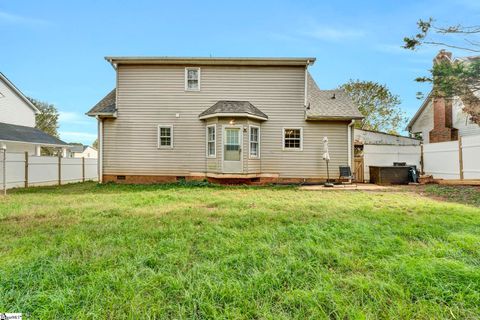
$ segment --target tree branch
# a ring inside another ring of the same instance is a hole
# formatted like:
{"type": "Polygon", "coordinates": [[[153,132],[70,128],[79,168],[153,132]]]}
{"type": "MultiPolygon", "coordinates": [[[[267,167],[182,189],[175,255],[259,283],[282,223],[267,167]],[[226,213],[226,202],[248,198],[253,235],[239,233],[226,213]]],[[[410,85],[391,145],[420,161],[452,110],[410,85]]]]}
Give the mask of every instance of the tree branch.
{"type": "Polygon", "coordinates": [[[464,27],[460,25],[456,25],[458,26],[452,26],[445,28],[443,27],[431,26],[432,30],[433,28],[437,33],[444,34],[452,33],[457,34],[473,34],[480,33],[480,26],[476,26],[464,27]]]}
{"type": "Polygon", "coordinates": [[[445,46],[451,48],[468,51],[473,52],[480,53],[480,49],[473,49],[465,47],[457,46],[448,44],[441,42],[427,41],[422,42],[425,44],[427,44],[439,46],[445,46]]]}

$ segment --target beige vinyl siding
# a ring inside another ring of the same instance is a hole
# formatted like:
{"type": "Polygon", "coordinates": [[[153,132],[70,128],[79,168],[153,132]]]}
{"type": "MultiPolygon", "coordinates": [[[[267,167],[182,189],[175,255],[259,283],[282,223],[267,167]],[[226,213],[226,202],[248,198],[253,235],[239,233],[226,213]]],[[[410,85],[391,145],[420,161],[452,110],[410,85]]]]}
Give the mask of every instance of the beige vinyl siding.
{"type": "Polygon", "coordinates": [[[184,175],[209,172],[221,173],[222,149],[222,124],[228,123],[229,119],[199,120],[197,115],[220,100],[247,100],[268,115],[269,119],[260,123],[261,131],[261,160],[248,160],[248,126],[250,119],[236,119],[236,124],[243,124],[247,129],[243,134],[243,159],[244,173],[260,172],[277,174],[281,177],[326,177],[326,167],[322,159],[323,149],[322,139],[326,134],[329,138],[330,144],[332,174],[338,174],[338,165],[347,163],[347,122],[308,122],[304,120],[304,91],[305,71],[304,67],[293,67],[201,66],[201,91],[195,92],[185,91],[184,82],[185,66],[173,66],[139,65],[133,66],[119,65],[117,79],[117,97],[118,119],[106,120],[104,124],[104,174],[141,175],[184,175]],[[294,151],[282,150],[283,138],[282,127],[303,127],[303,151],[294,151]],[[157,149],[157,125],[173,125],[174,145],[172,149],[157,149]],[[217,123],[217,155],[215,159],[207,159],[205,126],[211,123],[217,123]]]}
{"type": "Polygon", "coordinates": [[[261,167],[262,145],[262,123],[265,123],[249,119],[248,122],[247,127],[247,131],[245,136],[246,142],[246,146],[245,151],[246,155],[246,159],[248,159],[248,167],[247,172],[250,173],[261,173],[261,167]],[[259,143],[260,151],[260,158],[258,159],[250,159],[249,157],[250,145],[250,137],[249,126],[251,125],[258,126],[260,129],[260,145],[259,143]]]}
{"type": "MultiPolygon", "coordinates": [[[[221,164],[219,160],[221,157],[221,141],[218,141],[222,138],[219,134],[219,130],[221,130],[221,126],[218,122],[218,118],[212,118],[207,120],[206,121],[206,125],[210,125],[215,124],[216,126],[215,134],[216,136],[215,142],[216,146],[216,157],[214,158],[207,158],[207,165],[206,169],[201,171],[201,172],[208,171],[206,172],[217,173],[221,173],[221,164]]],[[[205,151],[206,149],[206,141],[205,143],[205,151]]],[[[206,129],[204,129],[205,131],[205,136],[206,134],[206,129]]]]}

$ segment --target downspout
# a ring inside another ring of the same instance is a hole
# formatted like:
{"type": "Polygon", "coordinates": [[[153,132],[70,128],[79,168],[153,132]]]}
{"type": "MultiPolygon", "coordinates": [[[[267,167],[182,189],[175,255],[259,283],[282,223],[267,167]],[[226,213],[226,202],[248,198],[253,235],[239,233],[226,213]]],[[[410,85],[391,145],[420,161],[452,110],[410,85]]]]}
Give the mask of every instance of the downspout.
{"type": "Polygon", "coordinates": [[[103,120],[102,118],[97,116],[98,124],[98,164],[97,162],[98,170],[98,180],[101,184],[103,181],[103,120]]]}
{"type": "Polygon", "coordinates": [[[305,85],[304,92],[304,105],[306,108],[307,104],[307,95],[308,77],[308,66],[310,62],[308,61],[307,60],[307,65],[305,67],[305,72],[304,87],[305,85]]]}
{"type": "Polygon", "coordinates": [[[351,120],[351,121],[348,125],[347,133],[348,135],[348,164],[352,169],[352,132],[353,134],[352,128],[355,122],[355,120],[351,120]]]}

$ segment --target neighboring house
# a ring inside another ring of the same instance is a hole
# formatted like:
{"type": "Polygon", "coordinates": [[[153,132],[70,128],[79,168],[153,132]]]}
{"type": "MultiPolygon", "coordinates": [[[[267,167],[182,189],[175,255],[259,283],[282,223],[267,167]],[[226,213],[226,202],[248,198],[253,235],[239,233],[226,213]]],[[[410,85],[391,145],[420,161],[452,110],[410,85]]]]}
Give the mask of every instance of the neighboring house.
{"type": "Polygon", "coordinates": [[[99,142],[99,170],[102,181],[114,181],[136,183],[171,182],[180,179],[205,179],[222,181],[286,182],[290,183],[324,181],[327,176],[326,164],[323,158],[323,137],[329,137],[330,177],[339,177],[338,166],[353,164],[353,120],[363,118],[358,109],[343,90],[320,90],[307,70],[316,58],[184,58],[162,57],[106,57],[115,69],[117,87],[86,114],[98,118],[99,142]]]}
{"type": "Polygon", "coordinates": [[[71,145],[70,148],[70,156],[74,158],[98,158],[98,154],[97,150],[90,146],[86,145],[71,145]]]}
{"type": "MultiPolygon", "coordinates": [[[[456,141],[460,137],[480,134],[480,125],[470,121],[469,115],[462,110],[464,106],[462,100],[458,97],[454,97],[450,99],[436,98],[431,91],[407,126],[407,130],[413,135],[421,136],[424,143],[430,143],[450,141],[456,141]]],[[[434,60],[434,63],[445,58],[452,62],[451,52],[440,51],[434,60]]],[[[471,60],[480,58],[480,56],[472,57],[458,58],[453,61],[458,60],[467,63],[471,60]]]]}
{"type": "Polygon", "coordinates": [[[415,138],[375,131],[354,128],[354,136],[355,146],[372,145],[384,145],[405,146],[420,145],[422,140],[415,138]]]}
{"type": "Polygon", "coordinates": [[[35,128],[35,115],[41,112],[23,95],[21,91],[17,88],[0,72],[0,147],[5,148],[9,152],[25,152],[40,155],[40,147],[57,147],[64,148],[65,154],[66,143],[40,130],[35,128]]]}

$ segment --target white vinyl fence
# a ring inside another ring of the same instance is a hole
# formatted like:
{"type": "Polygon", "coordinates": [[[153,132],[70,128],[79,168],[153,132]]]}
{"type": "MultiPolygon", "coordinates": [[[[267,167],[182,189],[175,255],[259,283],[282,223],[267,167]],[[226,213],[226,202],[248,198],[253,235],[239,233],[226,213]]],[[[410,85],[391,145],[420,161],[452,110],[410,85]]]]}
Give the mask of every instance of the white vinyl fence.
{"type": "Polygon", "coordinates": [[[470,136],[462,138],[461,143],[462,148],[463,172],[463,179],[480,179],[480,134],[475,136],[470,136]]]}
{"type": "Polygon", "coordinates": [[[424,173],[438,179],[480,179],[480,135],[463,137],[458,141],[425,144],[423,148],[424,166],[424,173]]]}
{"type": "Polygon", "coordinates": [[[387,145],[364,145],[363,152],[364,162],[364,181],[370,181],[369,172],[369,166],[392,166],[394,162],[404,162],[408,165],[415,165],[419,171],[420,170],[421,164],[421,146],[387,145]]]}
{"type": "Polygon", "coordinates": [[[431,175],[435,178],[448,179],[460,179],[459,152],[459,145],[458,141],[449,141],[451,142],[433,143],[425,144],[423,148],[424,170],[424,174],[431,175]]]}
{"type": "MultiPolygon", "coordinates": [[[[53,185],[58,185],[75,182],[79,182],[98,179],[97,166],[97,159],[87,158],[65,158],[46,156],[40,156],[28,155],[24,153],[8,153],[7,151],[5,165],[5,180],[7,189],[19,187],[53,185]]],[[[3,189],[3,171],[4,164],[2,151],[0,151],[0,189],[3,189]]]]}
{"type": "Polygon", "coordinates": [[[463,180],[468,179],[480,179],[480,135],[463,137],[458,141],[453,141],[438,143],[431,143],[420,146],[367,145],[364,145],[363,153],[364,161],[364,180],[369,182],[369,166],[389,166],[396,162],[406,162],[407,165],[416,165],[419,171],[423,170],[424,175],[430,175],[437,179],[463,180]],[[423,167],[421,161],[423,155],[423,167]]]}

